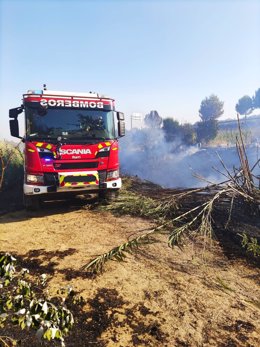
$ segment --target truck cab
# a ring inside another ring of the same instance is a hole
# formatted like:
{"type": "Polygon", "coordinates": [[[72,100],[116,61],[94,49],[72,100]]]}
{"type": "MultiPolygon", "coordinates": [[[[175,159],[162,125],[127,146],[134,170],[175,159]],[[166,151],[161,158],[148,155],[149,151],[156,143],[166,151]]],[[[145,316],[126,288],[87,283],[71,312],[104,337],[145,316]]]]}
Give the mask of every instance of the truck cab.
{"type": "Polygon", "coordinates": [[[44,90],[29,90],[23,97],[23,104],[19,107],[9,110],[11,135],[22,139],[25,145],[24,152],[24,201],[27,208],[38,207],[40,200],[54,199],[57,195],[67,196],[81,194],[97,193],[101,199],[115,194],[121,187],[122,183],[119,173],[119,146],[118,139],[125,135],[124,113],[115,111],[114,99],[95,93],[80,93],[44,90]],[[25,116],[25,134],[22,138],[19,134],[18,116],[22,111],[25,116]]]}

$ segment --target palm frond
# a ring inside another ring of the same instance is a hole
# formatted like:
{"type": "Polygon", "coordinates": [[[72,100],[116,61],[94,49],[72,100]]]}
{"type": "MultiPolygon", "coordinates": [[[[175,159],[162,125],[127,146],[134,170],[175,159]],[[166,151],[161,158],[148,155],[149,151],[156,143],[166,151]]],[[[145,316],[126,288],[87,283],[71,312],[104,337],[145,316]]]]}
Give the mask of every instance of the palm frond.
{"type": "Polygon", "coordinates": [[[80,269],[92,272],[102,272],[104,266],[107,261],[111,260],[124,261],[126,257],[126,253],[131,253],[135,250],[141,246],[153,243],[155,242],[155,239],[150,236],[158,232],[158,228],[155,228],[144,234],[138,236],[122,244],[111,249],[111,250],[100,255],[91,260],[80,269]]]}

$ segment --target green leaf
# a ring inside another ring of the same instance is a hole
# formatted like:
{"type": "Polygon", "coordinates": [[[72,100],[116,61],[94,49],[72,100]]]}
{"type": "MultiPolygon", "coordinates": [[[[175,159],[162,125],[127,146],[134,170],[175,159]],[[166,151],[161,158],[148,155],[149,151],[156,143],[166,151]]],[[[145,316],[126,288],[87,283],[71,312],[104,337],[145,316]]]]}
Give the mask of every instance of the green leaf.
{"type": "Polygon", "coordinates": [[[53,339],[55,339],[56,333],[58,330],[57,328],[50,328],[52,334],[51,337],[53,339]]]}
{"type": "Polygon", "coordinates": [[[60,329],[59,328],[56,332],[55,337],[56,339],[60,340],[62,337],[62,333],[60,329]]]}
{"type": "Polygon", "coordinates": [[[52,330],[51,329],[47,329],[43,336],[43,338],[47,339],[49,342],[52,338],[52,330]]]}
{"type": "Polygon", "coordinates": [[[6,279],[4,283],[5,286],[8,286],[10,284],[10,280],[8,279],[6,279]]]}
{"type": "Polygon", "coordinates": [[[9,309],[9,310],[13,307],[13,303],[12,303],[11,299],[7,301],[6,304],[7,309],[9,309]]]}
{"type": "Polygon", "coordinates": [[[19,318],[19,324],[22,330],[25,329],[26,325],[24,319],[21,320],[21,322],[19,318]]]}

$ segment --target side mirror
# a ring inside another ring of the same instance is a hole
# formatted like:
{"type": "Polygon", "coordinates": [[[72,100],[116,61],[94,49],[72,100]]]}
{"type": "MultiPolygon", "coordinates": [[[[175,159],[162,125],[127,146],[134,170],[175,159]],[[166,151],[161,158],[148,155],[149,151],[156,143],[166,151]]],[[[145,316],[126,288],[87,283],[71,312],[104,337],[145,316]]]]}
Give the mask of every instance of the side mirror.
{"type": "Polygon", "coordinates": [[[23,108],[22,106],[20,107],[14,108],[9,110],[9,118],[13,118],[17,119],[18,115],[23,112],[23,108]]]}
{"type": "Polygon", "coordinates": [[[125,122],[121,120],[119,120],[118,123],[118,133],[119,137],[121,137],[125,136],[125,122]]]}
{"type": "Polygon", "coordinates": [[[120,112],[117,112],[118,126],[118,133],[119,137],[121,137],[125,136],[125,122],[124,113],[120,112]]]}
{"type": "Polygon", "coordinates": [[[9,121],[10,129],[11,136],[16,137],[21,139],[22,137],[19,136],[19,126],[17,118],[16,119],[12,119],[9,121]]]}
{"type": "Polygon", "coordinates": [[[124,115],[125,114],[121,112],[117,112],[117,118],[120,122],[120,120],[124,121],[125,120],[124,115]]]}

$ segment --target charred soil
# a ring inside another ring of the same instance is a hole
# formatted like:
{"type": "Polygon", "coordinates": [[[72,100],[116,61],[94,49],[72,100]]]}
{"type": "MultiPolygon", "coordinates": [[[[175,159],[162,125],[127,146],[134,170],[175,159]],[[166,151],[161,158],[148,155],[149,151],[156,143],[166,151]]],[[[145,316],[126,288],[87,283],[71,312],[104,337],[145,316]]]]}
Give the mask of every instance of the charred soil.
{"type": "MultiPolygon", "coordinates": [[[[96,255],[101,254],[120,244],[138,233],[142,233],[154,227],[154,221],[128,215],[117,216],[108,211],[93,208],[96,202],[76,199],[72,202],[50,202],[45,204],[39,212],[27,212],[23,210],[8,213],[0,217],[0,233],[1,251],[12,253],[17,258],[20,265],[29,269],[31,274],[48,274],[48,290],[54,296],[60,287],[69,285],[83,298],[79,304],[68,304],[74,315],[75,325],[66,339],[66,346],[73,347],[103,346],[114,347],[149,346],[157,347],[212,346],[226,347],[237,346],[260,346],[260,290],[259,286],[260,272],[257,261],[249,257],[239,246],[238,232],[250,229],[253,235],[259,236],[259,217],[245,218],[236,218],[236,223],[227,231],[222,227],[225,223],[225,209],[217,211],[216,218],[215,239],[206,242],[200,237],[187,241],[181,248],[176,247],[172,249],[168,247],[164,235],[157,235],[154,243],[139,248],[123,262],[108,262],[102,274],[91,274],[81,270],[82,266],[96,255]]],[[[134,180],[131,190],[158,200],[177,191],[165,190],[155,185],[134,180]]],[[[20,345],[33,347],[40,345],[32,335],[9,326],[0,331],[0,335],[8,335],[20,341],[20,345]]],[[[188,200],[180,208],[184,209],[198,202],[198,196],[188,200]]],[[[41,345],[58,345],[43,341],[41,345]]]]}

